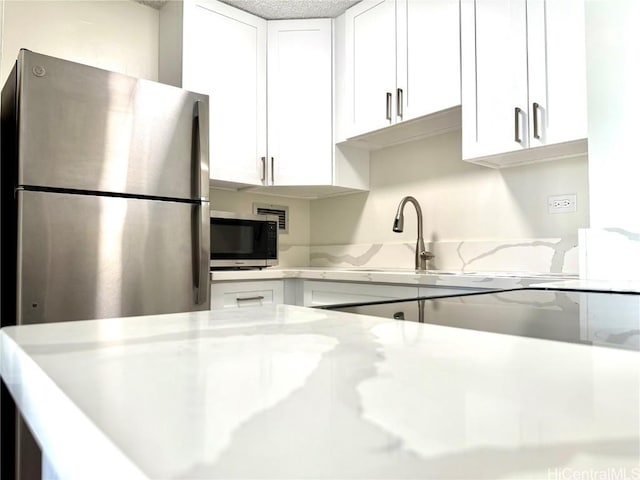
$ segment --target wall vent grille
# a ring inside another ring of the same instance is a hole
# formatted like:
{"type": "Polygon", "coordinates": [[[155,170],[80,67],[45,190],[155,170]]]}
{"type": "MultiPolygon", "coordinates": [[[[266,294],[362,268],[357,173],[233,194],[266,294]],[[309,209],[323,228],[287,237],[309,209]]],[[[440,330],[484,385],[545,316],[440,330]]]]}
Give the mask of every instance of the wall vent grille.
{"type": "Polygon", "coordinates": [[[278,216],[278,228],[281,233],[288,233],[289,229],[289,222],[288,207],[284,206],[264,204],[260,204],[254,203],[253,208],[255,214],[272,215],[278,216]]]}

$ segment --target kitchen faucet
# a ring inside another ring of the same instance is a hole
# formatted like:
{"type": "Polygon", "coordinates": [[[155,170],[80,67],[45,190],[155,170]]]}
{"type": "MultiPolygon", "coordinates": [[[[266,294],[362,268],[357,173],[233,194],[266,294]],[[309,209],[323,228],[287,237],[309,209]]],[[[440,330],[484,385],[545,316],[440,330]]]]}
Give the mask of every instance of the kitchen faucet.
{"type": "Polygon", "coordinates": [[[426,251],[423,235],[423,219],[421,207],[416,199],[411,196],[406,196],[401,201],[398,207],[396,215],[394,219],[393,227],[393,231],[399,233],[403,232],[404,220],[404,208],[407,202],[413,203],[417,214],[418,234],[415,255],[415,269],[418,271],[426,271],[426,261],[435,257],[431,252],[426,251]]]}

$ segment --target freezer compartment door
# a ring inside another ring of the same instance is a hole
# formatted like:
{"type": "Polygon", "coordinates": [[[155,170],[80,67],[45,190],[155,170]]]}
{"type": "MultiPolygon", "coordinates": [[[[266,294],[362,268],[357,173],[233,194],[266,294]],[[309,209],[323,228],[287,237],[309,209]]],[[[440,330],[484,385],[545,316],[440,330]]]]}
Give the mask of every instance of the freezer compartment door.
{"type": "Polygon", "coordinates": [[[208,199],[208,97],[163,84],[131,77],[22,50],[18,62],[19,184],[36,186],[175,198],[208,199]]]}
{"type": "Polygon", "coordinates": [[[209,203],[199,205],[187,203],[25,191],[18,191],[18,213],[17,322],[21,324],[169,313],[209,309],[208,247],[209,243],[209,203]]]}

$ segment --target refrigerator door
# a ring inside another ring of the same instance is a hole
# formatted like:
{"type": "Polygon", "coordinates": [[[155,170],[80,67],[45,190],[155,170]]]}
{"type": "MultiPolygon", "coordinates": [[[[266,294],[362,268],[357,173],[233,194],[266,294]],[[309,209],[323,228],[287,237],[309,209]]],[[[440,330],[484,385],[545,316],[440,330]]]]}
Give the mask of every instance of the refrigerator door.
{"type": "Polygon", "coordinates": [[[22,50],[17,63],[19,171],[18,185],[106,192],[174,198],[208,199],[208,97],[163,84],[135,78],[22,50]]]}
{"type": "Polygon", "coordinates": [[[178,312],[209,309],[208,225],[209,205],[177,202],[28,191],[18,191],[17,324],[24,324],[178,312]]]}

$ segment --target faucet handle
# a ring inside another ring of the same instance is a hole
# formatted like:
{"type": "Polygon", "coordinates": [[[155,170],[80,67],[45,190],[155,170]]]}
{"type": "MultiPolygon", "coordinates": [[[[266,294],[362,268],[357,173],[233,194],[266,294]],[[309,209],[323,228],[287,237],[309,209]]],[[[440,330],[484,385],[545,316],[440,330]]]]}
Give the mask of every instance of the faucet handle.
{"type": "Polygon", "coordinates": [[[430,260],[434,258],[435,258],[435,256],[432,252],[426,251],[421,251],[419,255],[421,256],[419,257],[426,260],[430,260]]]}

